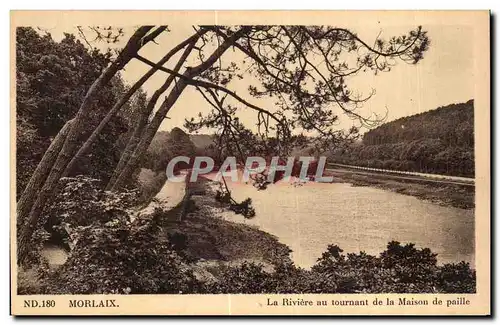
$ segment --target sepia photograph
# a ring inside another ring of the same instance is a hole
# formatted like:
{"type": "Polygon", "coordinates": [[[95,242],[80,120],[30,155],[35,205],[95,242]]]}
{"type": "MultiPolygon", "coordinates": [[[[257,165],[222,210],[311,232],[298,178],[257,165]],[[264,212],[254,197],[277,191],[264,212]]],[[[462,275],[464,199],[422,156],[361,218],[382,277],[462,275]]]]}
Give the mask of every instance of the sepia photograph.
{"type": "MultiPolygon", "coordinates": [[[[273,306],[283,314],[302,313],[300,308],[323,308],[322,313],[354,313],[376,314],[377,305],[400,314],[423,313],[436,307],[436,313],[489,311],[489,111],[489,12],[266,12],[249,12],[247,18],[239,12],[76,12],[11,12],[12,125],[11,130],[13,172],[11,186],[12,294],[19,298],[18,313],[50,313],[61,306],[68,313],[137,313],[124,309],[124,297],[168,297],[169,301],[204,301],[204,309],[219,298],[224,309],[207,313],[227,314],[227,299],[259,299],[234,313],[246,314],[272,313],[273,306]]],[[[159,304],[151,314],[175,314],[175,308],[162,310],[159,304]]]]}

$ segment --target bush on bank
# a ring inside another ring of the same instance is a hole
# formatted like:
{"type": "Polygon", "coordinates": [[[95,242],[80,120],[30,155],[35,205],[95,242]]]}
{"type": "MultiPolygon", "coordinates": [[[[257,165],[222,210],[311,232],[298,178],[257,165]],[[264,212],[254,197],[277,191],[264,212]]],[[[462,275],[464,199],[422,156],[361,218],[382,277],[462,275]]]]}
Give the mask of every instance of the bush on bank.
{"type": "Polygon", "coordinates": [[[51,236],[54,242],[60,241],[69,246],[71,246],[73,240],[71,239],[72,233],[80,227],[94,226],[99,227],[109,222],[126,221],[130,221],[130,214],[128,210],[137,205],[138,201],[138,190],[127,190],[117,193],[103,190],[99,180],[81,176],[63,178],[60,182],[60,191],[49,208],[44,211],[46,223],[44,228],[51,236]]]}
{"type": "Polygon", "coordinates": [[[476,279],[475,271],[471,269],[468,263],[437,265],[436,255],[431,252],[428,248],[418,249],[412,244],[403,245],[393,240],[378,257],[367,254],[363,252],[342,254],[342,249],[335,245],[329,245],[328,249],[310,270],[306,270],[290,265],[282,265],[277,267],[274,272],[265,271],[262,265],[247,263],[237,267],[229,268],[222,273],[217,282],[206,285],[208,292],[215,293],[474,293],[476,289],[476,279]]]}
{"type": "Polygon", "coordinates": [[[48,283],[48,290],[57,293],[90,294],[88,293],[109,294],[186,293],[197,291],[198,284],[192,273],[172,247],[166,238],[159,235],[159,225],[158,214],[153,214],[152,218],[138,220],[131,225],[120,221],[100,227],[84,227],[78,230],[77,243],[66,263],[52,274],[48,283]]]}

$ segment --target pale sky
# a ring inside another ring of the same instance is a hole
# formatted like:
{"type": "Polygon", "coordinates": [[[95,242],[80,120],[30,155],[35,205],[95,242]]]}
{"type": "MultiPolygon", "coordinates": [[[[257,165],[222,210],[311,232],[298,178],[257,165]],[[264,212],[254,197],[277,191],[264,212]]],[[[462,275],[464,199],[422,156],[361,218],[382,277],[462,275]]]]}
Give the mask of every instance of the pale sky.
{"type": "MultiPolygon", "coordinates": [[[[474,80],[473,31],[469,26],[454,25],[452,21],[440,21],[439,23],[427,25],[423,24],[423,29],[427,31],[431,42],[429,50],[424,54],[424,59],[416,65],[410,65],[400,61],[390,72],[381,73],[375,76],[371,73],[362,73],[347,82],[352,88],[368,94],[373,87],[377,92],[358,112],[366,116],[375,113],[382,115],[388,110],[388,121],[434,109],[440,106],[467,101],[474,96],[474,80]]],[[[168,114],[169,119],[164,120],[160,130],[169,130],[176,126],[181,127],[185,118],[194,117],[200,112],[208,112],[211,108],[193,88],[188,88],[168,114]]],[[[338,27],[349,28],[370,45],[381,32],[381,38],[387,38],[405,33],[419,25],[419,21],[410,21],[408,25],[398,25],[390,24],[384,25],[384,21],[378,21],[375,16],[372,20],[355,21],[338,27]]],[[[169,25],[171,32],[163,34],[155,40],[158,44],[150,43],[140,51],[141,55],[157,62],[167,51],[193,33],[192,26],[181,22],[169,25]]],[[[137,60],[133,60],[126,67],[121,76],[131,85],[150,68],[137,60]]],[[[247,96],[246,88],[252,83],[251,78],[228,85],[241,96],[258,105],[269,108],[273,101],[259,101],[247,96]]],[[[150,95],[162,85],[166,77],[166,73],[158,72],[142,87],[150,95]]],[[[248,127],[252,128],[256,121],[255,111],[248,109],[241,109],[238,114],[242,122],[248,127]]],[[[75,27],[58,25],[46,29],[58,40],[64,32],[77,34],[75,27]]],[[[337,107],[331,107],[341,115],[339,128],[349,128],[354,123],[343,115],[337,107]]],[[[241,60],[243,56],[233,54],[233,50],[228,50],[221,60],[241,60]]],[[[125,29],[126,34],[125,41],[134,29],[130,27],[125,29]]],[[[172,59],[166,66],[172,67],[174,63],[172,59]]]]}

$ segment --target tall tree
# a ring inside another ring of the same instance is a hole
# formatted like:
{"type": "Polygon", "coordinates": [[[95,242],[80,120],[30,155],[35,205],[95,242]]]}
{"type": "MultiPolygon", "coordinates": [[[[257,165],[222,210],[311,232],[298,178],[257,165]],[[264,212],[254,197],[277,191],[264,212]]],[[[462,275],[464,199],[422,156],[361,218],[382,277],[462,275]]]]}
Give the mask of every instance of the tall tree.
{"type": "MultiPolygon", "coordinates": [[[[96,96],[127,63],[136,56],[140,49],[166,29],[164,26],[158,28],[148,33],[154,26],[142,26],[136,30],[118,56],[101,74],[93,83],[88,90],[82,102],[78,111],[72,121],[61,148],[57,155],[55,162],[51,165],[52,159],[42,159],[31,179],[37,179],[41,181],[26,188],[18,202],[17,211],[17,217],[21,225],[18,239],[18,262],[24,262],[28,252],[33,233],[38,223],[38,219],[44,208],[46,203],[53,195],[57,184],[71,159],[75,153],[81,135],[89,125],[93,105],[96,96]],[[50,170],[46,178],[39,176],[46,173],[46,170],[50,170]]],[[[62,137],[60,132],[54,141],[59,141],[58,137],[62,137]]]]}
{"type": "MultiPolygon", "coordinates": [[[[340,137],[356,134],[355,129],[345,133],[334,129],[338,116],[332,108],[337,107],[344,113],[364,124],[379,123],[380,117],[371,118],[360,115],[356,110],[373,95],[362,96],[348,88],[347,80],[358,73],[370,70],[376,73],[387,71],[399,60],[413,64],[420,61],[430,42],[426,33],[420,26],[407,34],[387,40],[376,39],[373,47],[348,29],[319,26],[247,26],[241,27],[203,26],[199,29],[205,32],[201,39],[203,45],[213,43],[216,50],[205,60],[207,50],[203,46],[197,48],[200,64],[194,67],[188,67],[183,74],[164,67],[158,69],[179,79],[143,134],[141,140],[126,166],[117,172],[121,174],[111,188],[116,190],[125,185],[136,167],[140,157],[144,154],[161,122],[187,86],[195,87],[214,108],[210,115],[193,122],[200,127],[207,126],[215,120],[234,119],[238,108],[246,107],[255,111],[260,135],[266,138],[271,132],[277,140],[278,149],[286,153],[291,137],[290,130],[299,127],[307,131],[315,131],[320,134],[323,143],[337,142],[340,137]],[[234,76],[245,80],[248,74],[258,81],[258,85],[248,83],[249,94],[254,97],[271,97],[276,101],[273,109],[260,107],[243,98],[229,87],[234,76]],[[225,66],[220,58],[229,47],[242,52],[240,65],[234,61],[234,55],[225,66]],[[231,97],[224,106],[216,104],[215,95],[220,103],[223,96],[231,97]],[[247,71],[239,71],[247,65],[247,71]]],[[[146,58],[139,57],[144,63],[158,67],[146,58]]],[[[233,128],[231,123],[223,123],[226,127],[233,128]]]]}
{"type": "MultiPolygon", "coordinates": [[[[147,125],[148,120],[152,112],[160,97],[171,85],[174,82],[175,76],[170,75],[161,87],[155,91],[141,115],[138,119],[137,123],[117,166],[107,186],[107,189],[112,189],[121,172],[129,162],[132,155],[140,141],[142,133],[143,133],[147,125]]],[[[181,68],[187,58],[193,49],[200,35],[196,34],[189,38],[190,43],[184,42],[180,44],[177,48],[182,45],[186,47],[182,54],[173,71],[177,73],[181,68]]],[[[172,54],[173,56],[174,50],[177,52],[176,48],[173,49],[172,54]]],[[[158,69],[158,65],[151,69],[158,69]]]]}

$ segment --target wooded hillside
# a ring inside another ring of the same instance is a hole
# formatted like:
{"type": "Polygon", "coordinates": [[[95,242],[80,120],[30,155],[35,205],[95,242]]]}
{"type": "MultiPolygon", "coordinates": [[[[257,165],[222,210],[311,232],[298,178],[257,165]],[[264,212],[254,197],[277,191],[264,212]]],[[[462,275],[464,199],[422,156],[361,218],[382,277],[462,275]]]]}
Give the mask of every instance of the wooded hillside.
{"type": "Polygon", "coordinates": [[[465,103],[452,104],[429,111],[389,122],[367,132],[363,137],[362,143],[358,143],[347,149],[338,150],[333,153],[331,160],[342,163],[379,168],[474,177],[474,114],[473,99],[465,103]]]}

